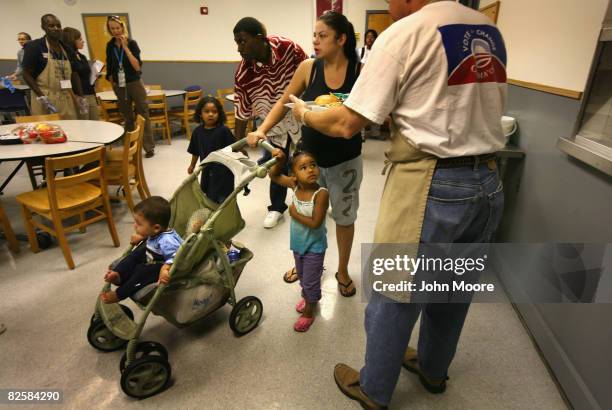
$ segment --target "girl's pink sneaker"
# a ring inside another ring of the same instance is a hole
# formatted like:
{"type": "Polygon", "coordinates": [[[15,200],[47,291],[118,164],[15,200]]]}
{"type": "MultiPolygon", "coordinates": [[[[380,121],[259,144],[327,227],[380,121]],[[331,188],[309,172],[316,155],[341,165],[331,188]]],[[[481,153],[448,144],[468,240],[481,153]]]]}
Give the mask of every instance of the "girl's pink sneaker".
{"type": "Polygon", "coordinates": [[[295,323],[294,326],[294,330],[298,332],[304,332],[308,331],[310,327],[313,323],[314,321],[314,317],[309,318],[301,316],[295,323]]]}
{"type": "Polygon", "coordinates": [[[295,310],[299,313],[301,314],[303,313],[305,308],[306,302],[304,298],[301,298],[295,306],[295,310]]]}

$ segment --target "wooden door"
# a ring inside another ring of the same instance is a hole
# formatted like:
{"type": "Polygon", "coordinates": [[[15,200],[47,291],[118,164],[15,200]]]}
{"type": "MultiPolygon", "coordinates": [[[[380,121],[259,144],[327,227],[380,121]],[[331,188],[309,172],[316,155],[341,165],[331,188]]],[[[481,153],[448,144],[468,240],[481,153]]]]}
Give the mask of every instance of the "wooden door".
{"type": "Polygon", "coordinates": [[[388,12],[389,11],[368,10],[366,12],[366,31],[372,29],[376,31],[379,35],[388,27],[394,22],[388,12]]]}
{"type": "MultiPolygon", "coordinates": [[[[83,14],[83,24],[85,31],[84,38],[88,47],[90,58],[94,60],[100,60],[106,64],[106,45],[111,38],[106,28],[107,15],[93,14],[83,14]]],[[[96,83],[96,88],[97,92],[112,89],[110,83],[102,75],[96,83]]],[[[129,32],[129,22],[127,14],[117,14],[125,25],[129,32]]],[[[106,72],[106,66],[102,71],[106,72]]]]}

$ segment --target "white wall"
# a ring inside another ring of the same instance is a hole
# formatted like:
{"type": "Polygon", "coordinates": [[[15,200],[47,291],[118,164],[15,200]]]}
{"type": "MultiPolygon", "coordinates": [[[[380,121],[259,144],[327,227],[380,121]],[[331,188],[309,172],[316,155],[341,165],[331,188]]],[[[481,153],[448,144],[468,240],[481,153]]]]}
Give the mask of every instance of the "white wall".
{"type": "MultiPolygon", "coordinates": [[[[598,36],[607,6],[608,0],[501,0],[498,25],[505,40],[508,53],[508,78],[530,82],[582,92],[585,88],[598,36]]],[[[481,8],[495,0],[481,0],[481,8]]]]}
{"type": "Polygon", "coordinates": [[[40,25],[40,16],[46,13],[54,13],[61,21],[63,26],[75,27],[83,32],[82,13],[129,13],[131,34],[141,47],[143,60],[192,60],[235,61],[240,59],[233,38],[232,28],[241,17],[252,16],[265,23],[269,33],[287,36],[298,43],[310,53],[313,18],[312,0],[173,0],[78,0],[74,6],[67,6],[63,0],[2,0],[0,11],[4,21],[0,28],[0,58],[14,59],[17,51],[16,32],[27,31],[35,38],[43,35],[40,25]],[[209,6],[209,15],[203,17],[199,12],[199,6],[209,6]]]}
{"type": "MultiPolygon", "coordinates": [[[[315,10],[313,0],[100,0],[78,0],[74,6],[67,6],[63,0],[2,0],[0,10],[4,21],[0,28],[0,59],[14,59],[17,51],[16,34],[21,31],[26,31],[36,38],[43,36],[40,26],[40,16],[51,12],[59,17],[64,27],[71,26],[84,32],[81,13],[128,13],[133,38],[137,40],[142,50],[143,60],[179,60],[234,61],[239,60],[232,34],[233,25],[241,18],[247,16],[255,17],[265,24],[269,33],[283,35],[295,41],[303,47],[309,55],[312,51],[311,42],[315,10]],[[209,16],[203,16],[199,14],[199,6],[209,6],[209,16]]],[[[386,9],[385,0],[344,0],[345,13],[363,37],[366,9],[386,9]]]]}
{"type": "Polygon", "coordinates": [[[343,12],[352,23],[357,33],[360,33],[360,38],[358,42],[359,47],[363,46],[363,43],[365,31],[365,25],[366,21],[365,14],[366,10],[387,10],[389,5],[383,0],[344,0],[343,5],[343,12]]]}

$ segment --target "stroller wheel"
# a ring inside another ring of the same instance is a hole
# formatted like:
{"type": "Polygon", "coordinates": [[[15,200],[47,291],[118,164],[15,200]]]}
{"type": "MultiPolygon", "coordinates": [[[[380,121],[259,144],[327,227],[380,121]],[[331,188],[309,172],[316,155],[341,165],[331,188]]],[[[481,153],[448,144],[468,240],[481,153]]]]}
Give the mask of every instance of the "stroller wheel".
{"type": "MultiPolygon", "coordinates": [[[[159,343],[152,341],[144,341],[137,344],[135,348],[135,361],[141,358],[154,356],[155,357],[160,357],[167,361],[168,359],[168,353],[164,346],[159,343]]],[[[120,361],[120,371],[123,372],[127,366],[125,366],[127,359],[127,352],[124,352],[120,361]]]]}
{"type": "Polygon", "coordinates": [[[87,338],[89,343],[98,350],[106,352],[111,352],[123,348],[127,342],[127,341],[116,336],[108,329],[102,320],[96,320],[92,323],[91,323],[87,332],[87,338]]]}
{"type": "Polygon", "coordinates": [[[121,387],[125,394],[131,397],[142,399],[152,396],[162,391],[167,385],[171,376],[171,367],[166,359],[158,356],[146,356],[134,361],[122,372],[121,379],[121,387]]]}
{"type": "Polygon", "coordinates": [[[229,322],[230,327],[237,336],[241,336],[247,334],[257,326],[261,318],[263,311],[263,306],[261,301],[257,297],[251,296],[247,296],[239,301],[233,308],[230,315],[229,322]]]}
{"type": "MultiPolygon", "coordinates": [[[[134,316],[133,313],[129,307],[120,304],[121,307],[125,314],[132,320],[134,320],[134,316]]],[[[96,315],[94,313],[91,318],[90,321],[90,325],[94,323],[96,315]]]]}

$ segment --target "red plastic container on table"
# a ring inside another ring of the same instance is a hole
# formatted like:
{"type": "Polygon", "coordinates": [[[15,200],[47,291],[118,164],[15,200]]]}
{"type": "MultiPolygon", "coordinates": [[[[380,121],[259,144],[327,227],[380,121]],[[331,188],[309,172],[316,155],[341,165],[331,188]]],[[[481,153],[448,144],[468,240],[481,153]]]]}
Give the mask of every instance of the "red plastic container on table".
{"type": "Polygon", "coordinates": [[[67,141],[67,137],[64,131],[59,126],[52,124],[41,123],[37,124],[32,124],[20,125],[13,130],[13,134],[18,135],[22,140],[26,144],[38,142],[39,141],[43,143],[49,144],[62,143],[67,141]]]}

